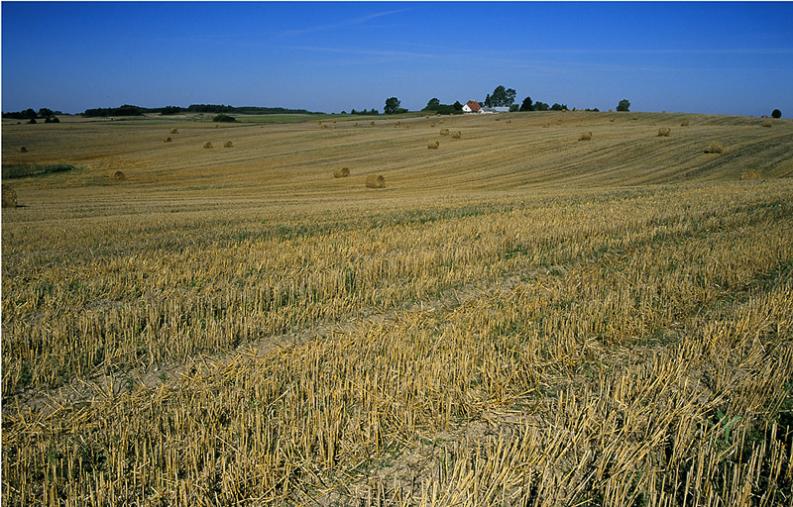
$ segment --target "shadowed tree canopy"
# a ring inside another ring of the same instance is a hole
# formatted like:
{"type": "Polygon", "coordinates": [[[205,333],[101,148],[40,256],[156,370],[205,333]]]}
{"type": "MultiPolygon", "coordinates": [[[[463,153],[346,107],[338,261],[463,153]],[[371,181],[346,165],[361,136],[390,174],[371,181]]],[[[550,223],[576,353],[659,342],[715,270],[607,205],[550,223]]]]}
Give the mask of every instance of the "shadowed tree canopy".
{"type": "Polygon", "coordinates": [[[427,104],[423,110],[428,111],[430,111],[437,110],[440,105],[440,100],[437,98],[433,98],[429,100],[427,104]]]}
{"type": "Polygon", "coordinates": [[[519,110],[522,111],[532,111],[533,109],[533,103],[531,97],[526,97],[523,101],[521,105],[519,110]]]}
{"type": "Polygon", "coordinates": [[[508,89],[502,85],[498,85],[494,90],[492,94],[488,94],[484,102],[486,107],[509,107],[514,103],[516,95],[516,91],[510,88],[508,89]]]}
{"type": "Polygon", "coordinates": [[[395,114],[404,111],[401,107],[401,101],[396,97],[390,97],[385,100],[384,114],[395,114]]]}
{"type": "Polygon", "coordinates": [[[774,109],[771,114],[772,118],[778,119],[781,118],[782,114],[780,110],[778,109],[774,109]]]}
{"type": "Polygon", "coordinates": [[[620,112],[628,112],[630,108],[630,101],[627,99],[623,99],[621,100],[620,100],[617,106],[616,110],[620,112]]]}

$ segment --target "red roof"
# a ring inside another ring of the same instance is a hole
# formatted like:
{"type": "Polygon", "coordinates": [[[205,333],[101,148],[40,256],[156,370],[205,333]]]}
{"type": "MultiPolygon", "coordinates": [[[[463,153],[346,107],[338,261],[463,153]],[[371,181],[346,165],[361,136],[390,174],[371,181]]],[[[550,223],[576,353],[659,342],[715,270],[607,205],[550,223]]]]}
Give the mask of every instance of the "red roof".
{"type": "Polygon", "coordinates": [[[472,110],[470,111],[476,112],[480,111],[481,107],[479,103],[478,102],[473,100],[469,100],[466,105],[472,110]]]}

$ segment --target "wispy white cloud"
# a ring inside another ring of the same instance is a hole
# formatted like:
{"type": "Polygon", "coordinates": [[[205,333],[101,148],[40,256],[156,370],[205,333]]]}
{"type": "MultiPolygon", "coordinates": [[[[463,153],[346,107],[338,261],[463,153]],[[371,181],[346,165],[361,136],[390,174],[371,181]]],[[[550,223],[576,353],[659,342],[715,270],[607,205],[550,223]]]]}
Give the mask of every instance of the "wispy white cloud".
{"type": "Polygon", "coordinates": [[[364,24],[372,20],[404,12],[410,9],[400,9],[396,10],[383,11],[344,20],[335,23],[323,25],[318,25],[296,29],[285,30],[278,33],[282,36],[294,36],[317,32],[333,30],[346,27],[360,25],[364,24]]]}

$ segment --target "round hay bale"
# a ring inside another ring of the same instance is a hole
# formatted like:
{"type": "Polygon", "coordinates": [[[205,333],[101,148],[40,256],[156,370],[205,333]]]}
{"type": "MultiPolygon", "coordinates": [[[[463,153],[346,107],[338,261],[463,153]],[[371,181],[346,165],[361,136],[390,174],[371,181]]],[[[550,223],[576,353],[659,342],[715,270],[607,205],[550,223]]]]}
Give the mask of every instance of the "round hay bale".
{"type": "Polygon", "coordinates": [[[428,144],[428,149],[438,149],[439,147],[439,141],[437,140],[429,143],[428,144]]]}
{"type": "Polygon", "coordinates": [[[366,188],[385,188],[385,178],[381,175],[368,175],[366,179],[366,188]]]}
{"type": "Polygon", "coordinates": [[[350,171],[348,167],[344,167],[339,169],[335,169],[333,174],[334,178],[340,178],[347,177],[350,175],[350,171]]]}
{"type": "Polygon", "coordinates": [[[2,184],[2,208],[13,208],[17,207],[17,195],[15,190],[7,184],[2,184]]]}
{"type": "Polygon", "coordinates": [[[717,142],[713,142],[708,145],[704,151],[704,153],[713,154],[719,154],[723,153],[724,149],[724,148],[722,144],[717,142]]]}
{"type": "Polygon", "coordinates": [[[179,133],[178,129],[175,128],[170,131],[171,134],[177,134],[179,133]]]}
{"type": "Polygon", "coordinates": [[[27,153],[28,151],[28,150],[25,146],[21,146],[23,147],[20,147],[20,153],[27,153]]]}
{"type": "Polygon", "coordinates": [[[688,119],[686,119],[682,121],[680,125],[682,127],[687,127],[691,124],[690,123],[688,119]]]}
{"type": "Polygon", "coordinates": [[[233,146],[233,145],[232,141],[227,141],[224,145],[225,148],[232,148],[233,146]]]}
{"type": "Polygon", "coordinates": [[[749,170],[744,172],[740,175],[740,179],[743,180],[753,180],[760,179],[761,176],[759,172],[755,170],[749,170]]]}
{"type": "Polygon", "coordinates": [[[375,121],[371,121],[370,124],[370,126],[375,126],[375,121]]]}
{"type": "Polygon", "coordinates": [[[113,179],[117,181],[122,181],[126,180],[126,176],[124,172],[118,170],[116,171],[115,171],[113,175],[113,179]]]}
{"type": "Polygon", "coordinates": [[[671,133],[671,128],[666,127],[662,127],[658,129],[658,133],[657,136],[660,137],[669,137],[671,133]]]}
{"type": "Polygon", "coordinates": [[[168,143],[172,142],[172,138],[169,136],[170,137],[166,137],[163,141],[164,143],[168,143]]]}
{"type": "Polygon", "coordinates": [[[590,141],[592,138],[592,132],[590,131],[582,134],[581,135],[578,140],[581,141],[590,141]]]}
{"type": "Polygon", "coordinates": [[[212,149],[213,147],[212,143],[210,142],[206,142],[203,146],[204,149],[212,149]]]}
{"type": "Polygon", "coordinates": [[[440,135],[443,136],[447,136],[450,134],[450,130],[448,128],[444,128],[440,130],[440,135]]]}
{"type": "Polygon", "coordinates": [[[456,131],[450,134],[453,139],[461,139],[461,131],[456,131]]]}
{"type": "Polygon", "coordinates": [[[773,124],[771,120],[766,120],[762,122],[762,127],[769,128],[770,128],[774,125],[773,124]]]}

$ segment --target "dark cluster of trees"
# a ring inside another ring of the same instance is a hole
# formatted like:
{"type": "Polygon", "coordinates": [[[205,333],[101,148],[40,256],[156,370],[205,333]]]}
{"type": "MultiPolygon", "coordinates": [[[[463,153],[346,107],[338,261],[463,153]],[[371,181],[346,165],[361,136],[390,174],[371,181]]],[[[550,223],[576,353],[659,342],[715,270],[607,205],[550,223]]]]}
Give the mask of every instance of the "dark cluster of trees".
{"type": "MultiPolygon", "coordinates": [[[[353,108],[350,114],[353,115],[379,115],[379,112],[374,108],[368,109],[370,110],[365,109],[357,110],[353,108]]],[[[342,111],[342,115],[346,112],[342,111]]]]}
{"type": "Polygon", "coordinates": [[[433,112],[437,114],[449,115],[454,114],[462,114],[463,110],[463,106],[458,100],[453,104],[442,104],[438,98],[432,98],[422,110],[425,112],[433,112]]]}
{"type": "Polygon", "coordinates": [[[550,105],[544,102],[540,101],[533,102],[531,97],[526,97],[523,101],[518,110],[523,112],[532,111],[567,111],[569,107],[565,104],[553,103],[555,104],[550,105]]]}
{"type": "Polygon", "coordinates": [[[126,104],[116,108],[98,108],[86,109],[81,115],[89,117],[124,116],[138,116],[148,113],[153,114],[172,115],[186,112],[189,113],[209,113],[222,114],[226,113],[247,114],[320,114],[301,109],[292,109],[277,107],[269,107],[247,106],[237,107],[229,105],[215,104],[192,104],[187,107],[175,106],[168,106],[156,108],[147,108],[126,104]]]}
{"type": "Polygon", "coordinates": [[[401,107],[401,101],[396,97],[390,97],[385,100],[384,114],[393,114],[404,113],[408,111],[408,110],[401,107]]]}
{"type": "Polygon", "coordinates": [[[59,123],[60,121],[56,115],[64,113],[58,111],[54,111],[48,108],[42,108],[37,111],[31,108],[25,110],[14,112],[5,112],[1,114],[3,118],[22,120],[28,120],[29,123],[37,123],[36,119],[44,119],[46,123],[59,123]]]}

